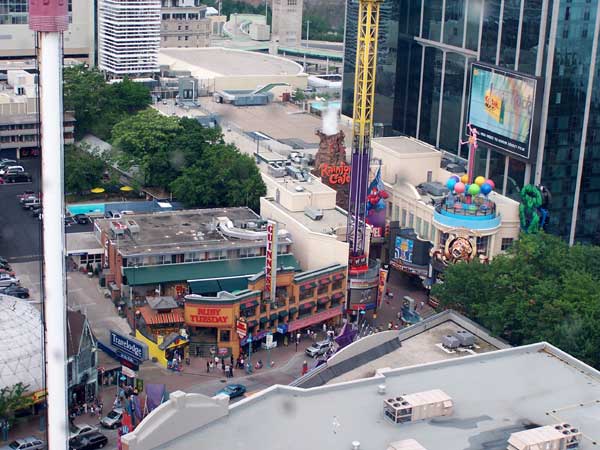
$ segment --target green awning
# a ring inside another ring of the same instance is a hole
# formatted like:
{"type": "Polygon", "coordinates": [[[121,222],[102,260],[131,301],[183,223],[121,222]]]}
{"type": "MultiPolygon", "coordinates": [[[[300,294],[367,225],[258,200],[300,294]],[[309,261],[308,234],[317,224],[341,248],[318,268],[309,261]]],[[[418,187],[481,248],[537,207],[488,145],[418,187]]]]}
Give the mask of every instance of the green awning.
{"type": "Polygon", "coordinates": [[[259,324],[258,323],[256,320],[252,320],[247,323],[249,328],[252,328],[259,324]]]}
{"type": "MultiPolygon", "coordinates": [[[[265,256],[260,257],[244,258],[229,260],[204,261],[193,263],[185,263],[123,268],[123,273],[131,286],[188,281],[193,293],[203,293],[194,289],[194,283],[201,281],[219,280],[226,277],[228,281],[234,278],[247,278],[265,270],[265,256]]],[[[297,270],[300,266],[294,255],[278,255],[277,266],[293,267],[297,270]]],[[[239,280],[234,283],[241,283],[239,280]]]]}
{"type": "Polygon", "coordinates": [[[270,313],[269,319],[272,321],[277,319],[278,318],[278,314],[276,313],[272,313],[271,315],[270,313]]]}
{"type": "Polygon", "coordinates": [[[322,305],[328,303],[330,299],[328,298],[330,297],[321,297],[323,298],[319,298],[317,302],[318,302],[319,305],[322,305]]]}
{"type": "Polygon", "coordinates": [[[217,280],[206,280],[204,281],[198,281],[190,284],[191,292],[195,294],[215,293],[221,291],[220,286],[217,280]]]}
{"type": "Polygon", "coordinates": [[[268,319],[265,317],[261,317],[259,320],[261,324],[268,322],[268,319]]]}
{"type": "Polygon", "coordinates": [[[289,311],[290,314],[293,314],[297,312],[298,311],[297,307],[291,307],[289,311]]]}
{"type": "Polygon", "coordinates": [[[280,317],[284,317],[288,316],[289,312],[288,314],[288,311],[284,310],[285,311],[280,311],[279,314],[280,317]]]}
{"type": "Polygon", "coordinates": [[[239,277],[241,278],[220,279],[218,282],[222,291],[226,291],[231,293],[235,291],[243,290],[248,288],[248,279],[245,277],[239,277]]]}
{"type": "Polygon", "coordinates": [[[252,308],[258,306],[259,302],[255,300],[254,300],[252,301],[251,301],[243,303],[240,304],[240,309],[244,310],[248,308],[252,308]]]}

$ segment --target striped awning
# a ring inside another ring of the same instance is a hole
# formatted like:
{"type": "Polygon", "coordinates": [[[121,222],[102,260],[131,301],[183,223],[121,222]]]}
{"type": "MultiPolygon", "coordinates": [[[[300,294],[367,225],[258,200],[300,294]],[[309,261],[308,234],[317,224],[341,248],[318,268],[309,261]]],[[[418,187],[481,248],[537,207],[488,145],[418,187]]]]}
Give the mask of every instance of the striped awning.
{"type": "Polygon", "coordinates": [[[321,305],[328,303],[330,300],[330,298],[328,297],[322,297],[317,300],[317,302],[320,306],[321,305]]]}
{"type": "Polygon", "coordinates": [[[345,277],[343,273],[338,273],[334,275],[333,276],[333,280],[336,281],[343,279],[345,277]]]}
{"type": "Polygon", "coordinates": [[[304,309],[304,310],[313,308],[315,306],[315,302],[308,302],[300,305],[300,309],[304,309]]]}
{"type": "Polygon", "coordinates": [[[179,324],[183,323],[185,322],[183,313],[179,310],[171,310],[171,312],[166,312],[162,313],[153,311],[149,307],[145,306],[138,309],[147,325],[179,324]]]}
{"type": "Polygon", "coordinates": [[[314,288],[318,285],[317,284],[316,282],[308,282],[310,283],[306,283],[300,286],[300,290],[306,290],[314,288]]]}
{"type": "Polygon", "coordinates": [[[336,292],[338,293],[334,293],[331,297],[332,300],[336,300],[341,299],[344,297],[344,293],[340,292],[336,292]]]}
{"type": "Polygon", "coordinates": [[[240,309],[244,309],[251,308],[258,306],[259,302],[255,300],[240,304],[240,309]]]}
{"type": "Polygon", "coordinates": [[[319,284],[322,285],[328,284],[332,282],[331,281],[330,277],[327,277],[319,279],[319,284]]]}

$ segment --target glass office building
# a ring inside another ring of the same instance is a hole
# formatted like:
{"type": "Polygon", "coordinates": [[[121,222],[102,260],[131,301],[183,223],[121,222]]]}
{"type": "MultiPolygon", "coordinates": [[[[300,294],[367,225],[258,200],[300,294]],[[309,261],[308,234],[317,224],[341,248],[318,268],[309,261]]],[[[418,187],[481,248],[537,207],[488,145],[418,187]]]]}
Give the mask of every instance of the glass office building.
{"type": "MultiPolygon", "coordinates": [[[[466,157],[468,148],[459,141],[464,141],[469,102],[471,62],[481,62],[537,78],[539,124],[534,127],[540,133],[528,159],[496,147],[480,144],[476,159],[476,172],[493,178],[499,191],[516,198],[521,187],[529,182],[546,185],[552,195],[549,231],[571,239],[588,242],[600,240],[600,66],[598,62],[599,0],[386,0],[382,8],[376,93],[375,122],[380,124],[378,132],[387,135],[405,134],[416,137],[441,149],[466,157]]],[[[343,112],[351,117],[355,52],[357,1],[347,0],[346,53],[344,75],[343,112]]]]}

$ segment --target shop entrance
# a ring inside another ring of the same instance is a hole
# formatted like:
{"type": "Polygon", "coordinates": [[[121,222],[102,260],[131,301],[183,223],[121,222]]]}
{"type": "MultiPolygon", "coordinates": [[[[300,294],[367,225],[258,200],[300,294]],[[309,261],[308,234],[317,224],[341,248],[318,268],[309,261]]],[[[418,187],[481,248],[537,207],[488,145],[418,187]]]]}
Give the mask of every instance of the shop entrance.
{"type": "Polygon", "coordinates": [[[208,357],[215,353],[217,349],[217,336],[218,330],[217,328],[195,327],[191,327],[190,332],[190,355],[198,357],[208,357]]]}

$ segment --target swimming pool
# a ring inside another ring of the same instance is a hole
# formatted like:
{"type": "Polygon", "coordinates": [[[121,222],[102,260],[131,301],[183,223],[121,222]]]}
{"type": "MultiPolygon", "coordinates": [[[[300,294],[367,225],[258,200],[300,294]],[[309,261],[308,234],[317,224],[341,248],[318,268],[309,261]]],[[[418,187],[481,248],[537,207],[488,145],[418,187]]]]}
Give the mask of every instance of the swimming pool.
{"type": "Polygon", "coordinates": [[[95,215],[97,214],[104,215],[105,209],[105,203],[94,203],[92,204],[79,204],[71,205],[67,206],[67,210],[73,215],[80,214],[90,214],[95,215]]]}
{"type": "Polygon", "coordinates": [[[310,107],[318,111],[322,111],[325,109],[329,108],[340,109],[341,107],[341,102],[339,101],[332,101],[328,102],[311,102],[310,107]]]}

